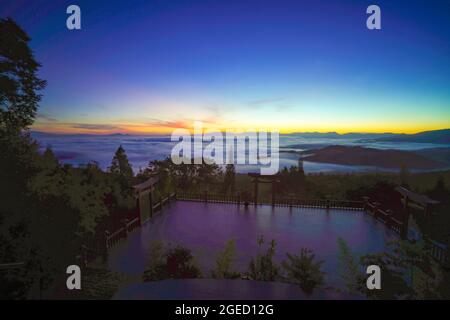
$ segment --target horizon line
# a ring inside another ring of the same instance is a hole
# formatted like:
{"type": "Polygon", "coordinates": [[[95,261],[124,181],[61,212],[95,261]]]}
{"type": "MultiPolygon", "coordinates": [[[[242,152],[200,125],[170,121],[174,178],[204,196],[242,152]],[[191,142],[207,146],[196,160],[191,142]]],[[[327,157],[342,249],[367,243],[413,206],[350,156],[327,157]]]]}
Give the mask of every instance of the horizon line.
{"type": "MultiPolygon", "coordinates": [[[[450,130],[450,128],[439,128],[441,129],[422,130],[411,132],[403,132],[381,131],[349,131],[345,132],[333,131],[305,131],[279,132],[280,135],[311,134],[334,134],[338,135],[361,134],[381,134],[404,135],[412,135],[427,132],[437,131],[450,130]]],[[[127,136],[125,135],[134,136],[147,136],[151,135],[156,136],[170,136],[172,133],[154,132],[146,132],[148,133],[140,132],[109,132],[111,133],[103,132],[60,132],[56,131],[34,130],[31,128],[28,130],[32,133],[44,134],[61,135],[82,135],[105,136],[120,135],[127,136]]],[[[262,130],[248,131],[235,131],[230,130],[231,132],[238,133],[259,132],[262,130]]],[[[212,132],[213,133],[226,133],[226,130],[220,130],[212,132]]],[[[177,128],[180,129],[186,129],[191,132],[192,130],[185,128],[177,128]]],[[[267,130],[268,133],[271,130],[267,130]]],[[[209,130],[208,133],[211,133],[209,130]]]]}

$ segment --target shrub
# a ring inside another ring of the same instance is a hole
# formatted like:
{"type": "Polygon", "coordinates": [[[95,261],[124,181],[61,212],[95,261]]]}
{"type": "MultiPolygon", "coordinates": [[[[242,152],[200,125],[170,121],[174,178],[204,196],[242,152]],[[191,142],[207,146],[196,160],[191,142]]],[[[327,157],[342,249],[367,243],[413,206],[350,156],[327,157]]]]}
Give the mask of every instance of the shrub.
{"type": "Polygon", "coordinates": [[[235,279],[240,277],[240,273],[235,271],[231,270],[235,254],[235,240],[231,239],[227,241],[227,242],[223,251],[220,251],[217,257],[216,262],[216,268],[212,272],[212,277],[220,279],[235,279]]]}
{"type": "Polygon", "coordinates": [[[175,247],[164,250],[164,245],[160,242],[156,242],[151,246],[150,261],[150,265],[143,275],[143,281],[154,281],[168,279],[196,278],[201,277],[201,273],[198,267],[194,263],[194,259],[190,250],[179,245],[175,247]]]}
{"type": "MultiPolygon", "coordinates": [[[[279,267],[277,265],[273,260],[273,257],[275,253],[275,248],[276,244],[275,240],[272,240],[270,246],[265,253],[259,253],[256,257],[251,259],[249,266],[248,277],[252,280],[270,281],[274,281],[278,275],[279,271],[279,267]]],[[[263,235],[258,240],[258,244],[261,249],[264,242],[263,235]]]]}
{"type": "Polygon", "coordinates": [[[318,286],[323,285],[324,274],[325,273],[321,271],[321,267],[324,261],[315,261],[315,256],[311,250],[305,248],[301,248],[299,256],[289,254],[288,252],[287,256],[288,260],[283,261],[282,266],[287,272],[288,279],[294,283],[296,283],[307,293],[311,293],[318,286]]]}

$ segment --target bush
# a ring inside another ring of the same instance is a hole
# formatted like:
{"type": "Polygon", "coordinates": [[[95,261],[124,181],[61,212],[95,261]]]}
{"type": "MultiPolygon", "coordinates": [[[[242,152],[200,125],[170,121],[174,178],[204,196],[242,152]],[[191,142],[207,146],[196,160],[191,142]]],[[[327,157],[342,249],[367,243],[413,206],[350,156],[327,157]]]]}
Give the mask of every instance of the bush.
{"type": "Polygon", "coordinates": [[[164,250],[164,246],[160,241],[151,246],[150,263],[149,268],[143,273],[143,281],[155,281],[167,279],[201,278],[201,273],[198,267],[194,264],[194,260],[190,250],[179,245],[175,247],[164,250]]]}
{"type": "Polygon", "coordinates": [[[212,272],[212,277],[220,279],[235,279],[240,277],[240,273],[232,270],[231,269],[235,254],[235,241],[231,238],[226,244],[224,250],[219,252],[216,261],[216,268],[212,272]]]}
{"type": "Polygon", "coordinates": [[[321,271],[321,267],[324,261],[315,261],[315,256],[312,251],[306,248],[302,248],[298,256],[289,254],[288,252],[287,256],[288,260],[283,261],[282,266],[287,272],[288,279],[292,282],[297,284],[307,293],[311,293],[318,286],[323,285],[324,276],[324,272],[321,271]]]}
{"type": "MultiPolygon", "coordinates": [[[[279,268],[273,260],[273,255],[274,257],[276,243],[275,240],[272,240],[270,246],[264,254],[259,253],[256,257],[251,259],[249,266],[248,277],[252,280],[270,281],[274,281],[277,277],[279,272],[279,268]]],[[[263,235],[258,240],[258,244],[261,249],[264,242],[263,235]]]]}

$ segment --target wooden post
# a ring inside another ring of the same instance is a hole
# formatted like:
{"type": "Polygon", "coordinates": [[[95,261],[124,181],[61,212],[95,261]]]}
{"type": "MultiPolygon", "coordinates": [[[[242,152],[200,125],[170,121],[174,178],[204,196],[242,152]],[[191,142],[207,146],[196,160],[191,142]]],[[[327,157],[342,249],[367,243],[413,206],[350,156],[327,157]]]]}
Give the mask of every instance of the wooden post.
{"type": "Polygon", "coordinates": [[[153,215],[153,198],[152,194],[153,192],[153,188],[151,188],[149,194],[149,206],[150,204],[149,213],[149,217],[150,219],[153,215]]]}
{"type": "Polygon", "coordinates": [[[127,237],[128,231],[128,218],[125,217],[124,222],[124,227],[123,227],[124,229],[125,237],[127,237]]]}
{"type": "Polygon", "coordinates": [[[363,197],[364,205],[364,211],[366,211],[366,214],[369,208],[368,203],[369,205],[369,197],[365,196],[363,197]]]}
{"type": "Polygon", "coordinates": [[[138,219],[139,226],[143,225],[142,224],[141,218],[140,205],[140,195],[139,193],[136,201],[136,212],[138,219]]]}
{"type": "Polygon", "coordinates": [[[272,201],[272,206],[275,206],[275,186],[276,188],[275,184],[275,180],[272,180],[272,196],[271,203],[272,201]]]}
{"type": "Polygon", "coordinates": [[[109,235],[110,235],[108,230],[105,230],[104,237],[104,244],[102,252],[102,258],[103,262],[105,262],[107,261],[108,253],[108,241],[109,235]]]}
{"type": "Polygon", "coordinates": [[[254,178],[254,204],[256,207],[258,200],[258,185],[259,181],[258,178],[254,178]]]}
{"type": "Polygon", "coordinates": [[[206,189],[204,192],[204,202],[207,203],[208,201],[208,192],[206,189]]]}

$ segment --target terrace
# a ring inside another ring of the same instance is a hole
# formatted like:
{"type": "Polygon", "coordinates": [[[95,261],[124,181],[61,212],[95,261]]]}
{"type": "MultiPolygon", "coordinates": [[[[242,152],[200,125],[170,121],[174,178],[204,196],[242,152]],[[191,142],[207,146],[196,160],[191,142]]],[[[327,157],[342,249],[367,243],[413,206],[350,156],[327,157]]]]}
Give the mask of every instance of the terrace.
{"type": "MultiPolygon", "coordinates": [[[[209,299],[251,299],[257,297],[261,299],[335,299],[358,298],[326,289],[316,290],[313,295],[306,295],[297,286],[285,283],[242,280],[213,280],[210,273],[215,267],[217,254],[222,250],[228,240],[235,239],[237,254],[232,268],[244,277],[250,261],[261,249],[256,240],[263,235],[266,242],[276,241],[274,260],[279,263],[286,259],[286,253],[297,254],[302,246],[311,249],[319,260],[324,260],[322,270],[326,273],[325,284],[333,288],[342,288],[344,284],[338,271],[339,259],[338,238],[344,239],[353,254],[360,255],[385,251],[387,242],[399,238],[408,239],[408,216],[403,208],[395,214],[392,210],[381,208],[379,203],[368,201],[363,202],[328,200],[304,200],[289,198],[285,199],[272,197],[270,204],[258,202],[258,177],[255,177],[255,187],[253,196],[238,194],[234,196],[211,194],[173,194],[154,202],[153,189],[159,179],[152,179],[135,187],[137,195],[137,216],[130,220],[126,220],[122,228],[111,234],[107,233],[108,262],[110,269],[129,276],[133,280],[116,294],[116,298],[209,299]],[[142,283],[142,276],[149,262],[151,244],[156,240],[185,247],[191,251],[204,279],[168,280],[142,283]]],[[[446,249],[432,244],[432,257],[444,264],[449,263],[446,249]]],[[[402,190],[397,190],[404,198],[404,206],[418,198],[402,190]]],[[[429,215],[431,202],[425,198],[426,211],[429,215]]]]}
{"type": "MultiPolygon", "coordinates": [[[[237,254],[234,267],[238,272],[245,272],[251,259],[258,251],[257,237],[263,235],[267,242],[273,239],[277,242],[275,259],[278,263],[286,258],[286,253],[297,253],[302,246],[312,249],[318,258],[325,261],[323,269],[326,273],[326,284],[338,287],[342,285],[342,281],[336,271],[338,263],[338,237],[345,239],[354,254],[365,254],[384,250],[386,242],[397,237],[396,233],[360,209],[354,208],[329,209],[316,207],[292,206],[251,205],[247,206],[235,203],[213,203],[220,201],[210,199],[209,202],[179,200],[171,202],[140,227],[127,234],[127,239],[110,248],[109,263],[111,269],[140,279],[148,263],[151,241],[158,240],[181,245],[191,249],[197,263],[205,277],[209,277],[211,271],[214,267],[216,254],[224,247],[227,240],[232,239],[236,241],[237,254]]],[[[174,296],[183,296],[183,292],[191,290],[193,294],[188,297],[195,297],[196,288],[216,286],[228,288],[223,294],[227,296],[235,296],[233,286],[223,281],[218,284],[199,282],[177,284],[177,281],[165,281],[164,287],[169,286],[174,296]]],[[[273,283],[268,290],[287,292],[282,298],[302,297],[300,290],[290,288],[284,284],[278,284],[283,288],[273,288],[273,283]]],[[[133,289],[148,297],[153,296],[156,291],[155,285],[146,284],[133,289]]],[[[265,284],[255,284],[250,287],[265,286],[265,284]]],[[[327,297],[326,293],[320,295],[327,297]]]]}

